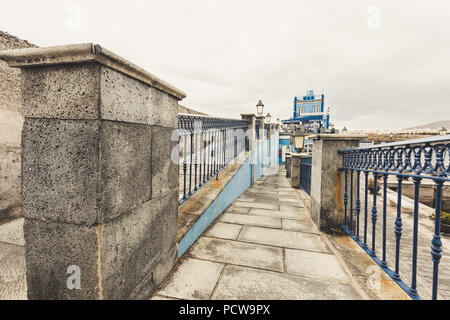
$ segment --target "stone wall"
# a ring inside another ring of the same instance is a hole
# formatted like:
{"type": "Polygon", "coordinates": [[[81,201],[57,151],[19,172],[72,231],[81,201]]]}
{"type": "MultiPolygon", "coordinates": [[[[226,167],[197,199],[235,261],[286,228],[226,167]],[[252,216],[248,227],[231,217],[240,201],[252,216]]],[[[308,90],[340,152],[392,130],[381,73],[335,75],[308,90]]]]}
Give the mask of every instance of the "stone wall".
{"type": "Polygon", "coordinates": [[[22,139],[22,187],[28,299],[125,299],[146,298],[159,286],[175,264],[177,255],[178,163],[171,161],[171,152],[177,141],[171,141],[172,131],[176,129],[178,101],[185,96],[182,92],[135,65],[97,45],[83,44],[77,45],[0,52],[0,58],[22,70],[23,114],[25,118],[22,139]],[[78,267],[79,287],[69,287],[70,277],[78,267]]]}
{"type": "MultiPolygon", "coordinates": [[[[14,217],[20,215],[21,208],[20,179],[21,164],[20,145],[23,120],[21,113],[20,70],[15,68],[11,68],[4,62],[0,60],[0,221],[6,217],[14,217]]],[[[0,31],[0,50],[37,47],[35,45],[4,32],[0,31]]]]}

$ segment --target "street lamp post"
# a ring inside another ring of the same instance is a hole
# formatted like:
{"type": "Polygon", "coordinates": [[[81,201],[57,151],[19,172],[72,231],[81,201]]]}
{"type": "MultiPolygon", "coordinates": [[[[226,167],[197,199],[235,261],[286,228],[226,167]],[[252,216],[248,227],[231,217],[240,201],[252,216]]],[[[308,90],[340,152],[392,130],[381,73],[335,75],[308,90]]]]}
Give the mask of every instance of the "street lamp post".
{"type": "Polygon", "coordinates": [[[269,123],[271,122],[271,117],[270,113],[267,113],[266,118],[266,122],[269,123]]]}
{"type": "Polygon", "coordinates": [[[257,112],[258,116],[262,116],[263,114],[264,105],[260,99],[256,106],[257,108],[257,112]]]}

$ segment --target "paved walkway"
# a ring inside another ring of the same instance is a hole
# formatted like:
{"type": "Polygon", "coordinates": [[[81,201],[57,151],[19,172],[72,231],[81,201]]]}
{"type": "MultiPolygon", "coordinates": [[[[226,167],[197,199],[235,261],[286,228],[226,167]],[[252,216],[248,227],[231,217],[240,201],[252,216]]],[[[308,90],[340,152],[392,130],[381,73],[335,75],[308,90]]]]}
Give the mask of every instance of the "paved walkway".
{"type": "Polygon", "coordinates": [[[18,300],[27,299],[27,295],[25,271],[25,254],[23,234],[23,219],[21,218],[0,225],[0,300],[18,300]]]}
{"type": "Polygon", "coordinates": [[[266,176],[262,178],[229,207],[185,255],[177,269],[160,290],[154,295],[153,299],[362,299],[336,258],[321,239],[320,235],[294,189],[290,187],[282,171],[280,174],[266,176]]]}

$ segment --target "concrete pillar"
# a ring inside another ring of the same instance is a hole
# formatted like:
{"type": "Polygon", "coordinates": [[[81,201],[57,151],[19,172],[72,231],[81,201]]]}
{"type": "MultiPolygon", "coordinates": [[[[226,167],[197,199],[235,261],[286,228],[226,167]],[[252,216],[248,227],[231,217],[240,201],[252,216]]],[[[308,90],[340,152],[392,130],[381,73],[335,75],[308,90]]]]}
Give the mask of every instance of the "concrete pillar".
{"type": "Polygon", "coordinates": [[[300,186],[300,163],[302,155],[303,154],[295,153],[291,153],[291,161],[290,168],[291,166],[290,173],[290,182],[291,186],[295,188],[299,188],[300,186]]]}
{"type": "Polygon", "coordinates": [[[249,123],[248,126],[247,132],[247,136],[245,140],[246,146],[246,150],[251,152],[251,151],[255,150],[256,144],[256,115],[252,114],[241,114],[241,118],[249,123]]]}
{"type": "Polygon", "coordinates": [[[256,116],[256,121],[258,128],[259,132],[258,133],[259,140],[264,140],[265,134],[264,136],[265,122],[265,116],[256,116]]]}
{"type": "Polygon", "coordinates": [[[286,177],[289,178],[291,177],[291,159],[292,161],[291,153],[288,153],[287,151],[285,158],[286,156],[285,170],[286,168],[286,177]]]}
{"type": "Polygon", "coordinates": [[[330,228],[337,228],[339,224],[343,223],[343,205],[344,177],[343,172],[339,169],[342,165],[342,156],[338,154],[338,150],[348,148],[358,147],[360,140],[368,138],[366,135],[318,134],[313,137],[314,142],[312,154],[311,191],[310,197],[311,205],[311,215],[315,223],[321,230],[326,231],[330,228]]]}
{"type": "Polygon", "coordinates": [[[0,57],[11,66],[22,68],[22,93],[24,124],[22,139],[22,190],[28,295],[28,299],[123,299],[148,297],[170,272],[175,263],[177,254],[178,163],[171,161],[171,152],[177,143],[170,138],[177,125],[177,104],[186,94],[98,45],[83,44],[43,48],[2,51],[0,57]]]}

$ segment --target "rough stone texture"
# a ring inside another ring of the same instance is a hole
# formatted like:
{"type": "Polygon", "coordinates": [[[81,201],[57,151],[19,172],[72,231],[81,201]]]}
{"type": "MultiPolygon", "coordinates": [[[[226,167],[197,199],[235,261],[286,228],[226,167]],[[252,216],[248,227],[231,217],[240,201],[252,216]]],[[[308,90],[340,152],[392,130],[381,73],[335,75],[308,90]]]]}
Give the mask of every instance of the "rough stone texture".
{"type": "MultiPolygon", "coordinates": [[[[20,215],[22,203],[20,189],[20,164],[21,152],[20,145],[23,120],[21,113],[22,106],[21,97],[21,71],[15,68],[11,68],[4,62],[0,60],[0,219],[10,217],[16,217],[20,215]]],[[[4,32],[0,31],[0,50],[24,48],[36,47],[35,45],[4,32]]]]}
{"type": "Polygon", "coordinates": [[[99,119],[99,113],[98,103],[100,91],[99,89],[100,71],[100,65],[93,63],[86,64],[35,66],[22,69],[23,114],[24,117],[35,118],[76,119],[99,119]]]}
{"type": "Polygon", "coordinates": [[[290,166],[291,166],[290,173],[290,182],[291,186],[295,188],[299,188],[300,184],[300,162],[301,158],[300,154],[291,153],[291,157],[290,166]]]}
{"type": "Polygon", "coordinates": [[[174,254],[176,246],[177,200],[177,193],[175,189],[163,197],[146,202],[137,208],[101,226],[101,250],[103,299],[124,299],[129,297],[137,287],[146,285],[144,281],[149,274],[153,276],[148,278],[149,283],[146,295],[141,292],[141,296],[149,295],[162,281],[172,268],[175,262],[174,254]],[[158,264],[163,273],[154,272],[158,264]]]}
{"type": "Polygon", "coordinates": [[[152,194],[156,197],[174,188],[178,188],[179,179],[178,178],[178,161],[172,161],[172,151],[176,149],[177,142],[172,140],[173,129],[156,126],[152,127],[152,160],[151,164],[152,168],[152,194]]]}
{"type": "Polygon", "coordinates": [[[319,135],[319,138],[315,138],[314,143],[312,159],[311,184],[311,191],[310,195],[311,203],[311,216],[318,227],[322,230],[326,230],[330,228],[337,228],[340,222],[342,224],[343,208],[344,176],[342,171],[338,169],[342,164],[342,156],[338,154],[338,150],[355,147],[359,146],[359,141],[366,136],[327,135],[319,135]]]}
{"type": "Polygon", "coordinates": [[[92,225],[96,222],[98,213],[97,204],[97,189],[99,165],[98,157],[99,125],[97,121],[85,121],[46,119],[34,119],[26,118],[24,125],[23,134],[22,156],[23,160],[22,183],[22,190],[24,206],[23,215],[27,218],[42,219],[61,222],[92,225]]]}
{"type": "MultiPolygon", "coordinates": [[[[20,215],[22,203],[20,189],[21,155],[19,147],[4,147],[0,146],[0,220],[4,217],[17,217],[20,215]]],[[[3,121],[0,119],[0,129],[3,121]]],[[[3,110],[0,110],[0,117],[3,112],[3,110]]],[[[0,131],[4,131],[1,128],[0,131]]]]}
{"type": "Polygon", "coordinates": [[[177,122],[177,99],[171,95],[95,62],[79,62],[71,64],[45,65],[26,67],[23,76],[25,125],[22,138],[23,156],[23,185],[27,274],[30,299],[137,299],[149,297],[171,271],[177,259],[178,169],[170,160],[172,145],[167,143],[177,122]],[[81,290],[67,290],[67,272],[69,264],[81,267],[82,281],[81,290]]]}
{"type": "Polygon", "coordinates": [[[24,224],[26,268],[27,275],[28,298],[49,300],[56,299],[100,299],[100,294],[98,271],[99,247],[98,237],[99,226],[85,226],[54,222],[50,223],[27,218],[24,224]],[[71,290],[67,288],[67,278],[71,275],[67,273],[67,268],[72,265],[79,266],[81,273],[81,285],[79,290],[75,289],[71,290]]]}
{"type": "Polygon", "coordinates": [[[152,129],[150,126],[139,124],[108,121],[102,121],[101,125],[100,148],[101,191],[102,215],[98,222],[107,221],[128,211],[134,207],[151,199],[152,191],[151,175],[152,169],[152,129]]]}
{"type": "Polygon", "coordinates": [[[157,125],[165,127],[176,128],[178,124],[177,123],[178,103],[175,98],[136,79],[127,76],[117,71],[107,67],[101,66],[101,73],[100,87],[101,95],[100,107],[102,119],[157,125]],[[160,106],[164,106],[162,110],[160,106]]]}

